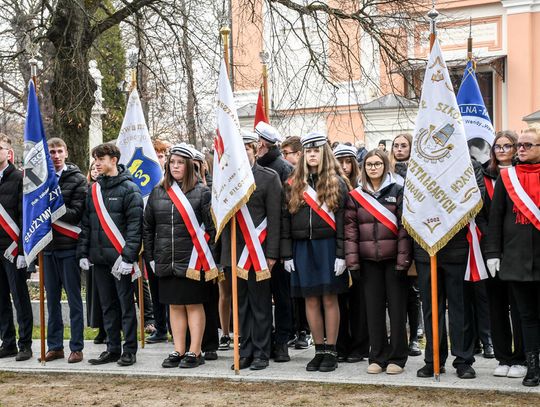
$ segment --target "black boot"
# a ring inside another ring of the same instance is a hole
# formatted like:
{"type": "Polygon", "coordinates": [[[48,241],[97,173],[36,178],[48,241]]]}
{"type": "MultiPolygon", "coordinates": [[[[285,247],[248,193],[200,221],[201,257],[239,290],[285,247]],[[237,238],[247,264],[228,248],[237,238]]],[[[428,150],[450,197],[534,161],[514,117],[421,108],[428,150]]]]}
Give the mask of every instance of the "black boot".
{"type": "Polygon", "coordinates": [[[320,372],[329,372],[333,371],[338,367],[338,363],[336,345],[330,345],[326,344],[326,349],[323,360],[320,364],[319,369],[320,372]]]}
{"type": "Polygon", "coordinates": [[[526,352],[527,369],[527,373],[523,380],[522,384],[525,386],[532,387],[540,385],[540,373],[539,352],[537,351],[535,352],[526,352]]]}
{"type": "Polygon", "coordinates": [[[307,364],[306,369],[308,371],[318,371],[322,361],[325,355],[325,351],[326,347],[324,344],[318,345],[316,343],[315,348],[315,357],[307,364]]]}

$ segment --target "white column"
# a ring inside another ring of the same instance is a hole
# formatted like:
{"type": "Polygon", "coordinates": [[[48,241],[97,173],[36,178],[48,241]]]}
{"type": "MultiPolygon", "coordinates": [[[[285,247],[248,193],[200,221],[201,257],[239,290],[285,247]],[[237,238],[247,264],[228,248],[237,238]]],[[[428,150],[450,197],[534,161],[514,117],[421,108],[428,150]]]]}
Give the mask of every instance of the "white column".
{"type": "Polygon", "coordinates": [[[95,103],[92,109],[89,136],[89,145],[90,151],[96,146],[103,143],[103,136],[102,117],[106,112],[103,107],[102,82],[103,77],[100,71],[97,67],[97,63],[94,59],[89,62],[89,71],[97,86],[96,90],[94,93],[95,103]]]}

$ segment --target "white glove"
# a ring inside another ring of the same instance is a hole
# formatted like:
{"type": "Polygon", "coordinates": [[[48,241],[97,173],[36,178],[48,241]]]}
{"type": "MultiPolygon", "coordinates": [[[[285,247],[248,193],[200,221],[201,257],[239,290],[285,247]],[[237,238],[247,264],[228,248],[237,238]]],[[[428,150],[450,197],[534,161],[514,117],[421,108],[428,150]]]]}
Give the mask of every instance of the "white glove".
{"type": "Polygon", "coordinates": [[[489,271],[491,276],[494,278],[496,274],[500,269],[500,259],[498,258],[487,259],[487,267],[489,271]]]}
{"type": "Polygon", "coordinates": [[[338,276],[339,276],[344,273],[344,272],[346,268],[346,263],[344,259],[342,259],[336,258],[334,267],[335,275],[338,276]]]}
{"type": "Polygon", "coordinates": [[[154,274],[155,272],[155,261],[153,260],[149,262],[150,268],[151,266],[151,270],[154,274]]]}
{"type": "Polygon", "coordinates": [[[119,270],[120,274],[125,275],[130,275],[133,269],[133,264],[131,263],[127,263],[123,261],[122,261],[120,265],[119,270]]]}
{"type": "Polygon", "coordinates": [[[24,256],[20,255],[18,255],[16,261],[16,268],[19,269],[26,268],[27,266],[27,264],[24,256]]]}
{"type": "Polygon", "coordinates": [[[79,262],[79,266],[82,270],[87,271],[89,270],[90,266],[89,260],[86,258],[81,258],[79,262]]]}
{"type": "Polygon", "coordinates": [[[291,272],[295,271],[294,262],[294,260],[290,259],[292,260],[285,260],[284,263],[284,268],[287,272],[291,273],[291,272]]]}

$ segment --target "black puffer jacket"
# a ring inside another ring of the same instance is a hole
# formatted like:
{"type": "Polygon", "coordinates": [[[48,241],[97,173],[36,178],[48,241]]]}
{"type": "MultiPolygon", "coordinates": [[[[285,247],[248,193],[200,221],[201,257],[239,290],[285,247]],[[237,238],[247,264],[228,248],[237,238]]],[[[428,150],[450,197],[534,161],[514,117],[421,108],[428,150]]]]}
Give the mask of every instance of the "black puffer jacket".
{"type": "MultiPolygon", "coordinates": [[[[296,214],[291,214],[287,207],[290,197],[290,186],[286,183],[286,191],[285,198],[283,202],[283,210],[281,242],[281,259],[292,259],[292,241],[295,240],[336,238],[336,257],[344,259],[345,255],[344,246],[344,217],[345,207],[348,197],[348,190],[345,181],[340,177],[338,177],[340,190],[340,200],[338,209],[334,212],[336,223],[336,230],[331,228],[322,217],[312,210],[310,206],[304,203],[296,214]]],[[[308,182],[315,191],[318,178],[316,174],[309,174],[308,182]]]]}
{"type": "MultiPolygon", "coordinates": [[[[16,223],[20,230],[22,229],[22,205],[23,183],[23,176],[22,172],[16,169],[13,164],[9,163],[5,169],[2,177],[0,181],[0,202],[8,214],[16,223]]],[[[13,242],[11,238],[1,226],[0,229],[0,255],[3,256],[3,253],[13,242]]],[[[19,254],[23,254],[22,241],[22,232],[19,241],[19,254]]]]}
{"type": "MultiPolygon", "coordinates": [[[[99,176],[97,181],[101,186],[104,203],[113,221],[126,241],[122,254],[123,261],[130,263],[137,262],[142,238],[143,200],[139,188],[131,179],[131,175],[124,165],[118,165],[119,174],[113,177],[107,176],[99,176]]],[[[83,214],[82,223],[82,230],[77,248],[77,258],[88,258],[90,263],[111,266],[116,261],[118,254],[100,224],[92,198],[90,189],[86,201],[86,209],[83,214]]]]}
{"type": "MultiPolygon", "coordinates": [[[[155,274],[159,277],[173,276],[185,278],[192,251],[194,246],[190,235],[181,215],[174,205],[164,187],[160,185],[155,188],[150,195],[144,213],[143,237],[145,258],[147,262],[155,261],[155,274]]],[[[185,194],[193,209],[199,223],[204,223],[205,229],[210,236],[209,246],[212,250],[215,234],[215,230],[210,211],[211,197],[211,191],[199,181],[194,188],[185,194]]]]}
{"type": "Polygon", "coordinates": [[[293,169],[293,165],[286,161],[283,157],[277,146],[272,146],[266,154],[258,159],[257,162],[260,165],[264,167],[270,168],[278,173],[281,181],[283,183],[288,179],[293,169]]]}
{"type": "MultiPolygon", "coordinates": [[[[85,209],[86,200],[88,188],[88,184],[86,178],[75,164],[66,164],[67,168],[62,173],[59,180],[59,184],[66,209],[65,215],[60,218],[60,220],[74,226],[79,226],[85,209]]],[[[53,229],[53,240],[45,249],[45,251],[75,249],[77,245],[77,240],[71,238],[60,233],[53,229]]]]}

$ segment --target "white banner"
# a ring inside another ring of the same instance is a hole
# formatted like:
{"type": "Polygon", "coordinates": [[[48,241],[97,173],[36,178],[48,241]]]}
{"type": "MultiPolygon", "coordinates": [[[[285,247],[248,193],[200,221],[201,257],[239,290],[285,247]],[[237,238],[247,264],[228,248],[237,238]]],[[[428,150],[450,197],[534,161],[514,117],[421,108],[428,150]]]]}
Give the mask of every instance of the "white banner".
{"type": "Polygon", "coordinates": [[[403,213],[403,224],[412,237],[431,255],[435,255],[447,242],[477,214],[482,205],[481,197],[470,158],[463,122],[446,65],[437,39],[431,53],[425,74],[418,114],[416,121],[411,154],[405,183],[403,213]]]}

